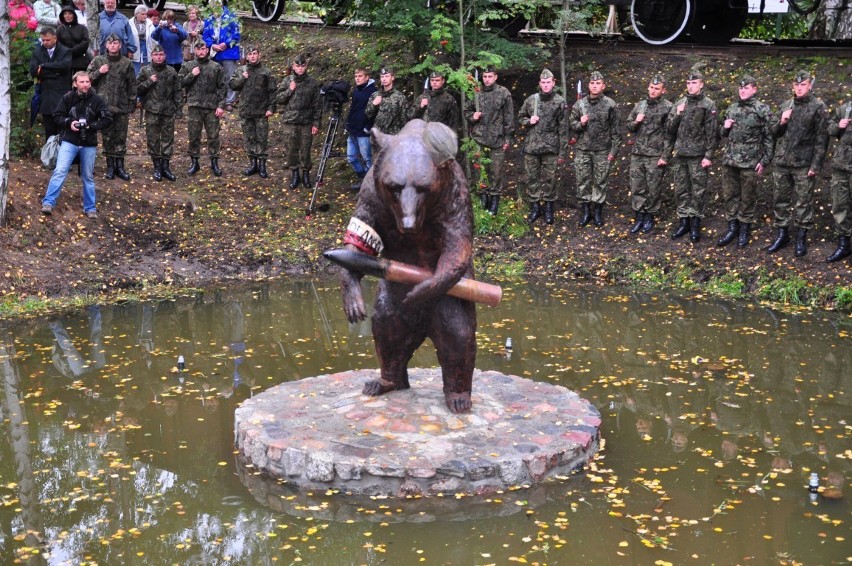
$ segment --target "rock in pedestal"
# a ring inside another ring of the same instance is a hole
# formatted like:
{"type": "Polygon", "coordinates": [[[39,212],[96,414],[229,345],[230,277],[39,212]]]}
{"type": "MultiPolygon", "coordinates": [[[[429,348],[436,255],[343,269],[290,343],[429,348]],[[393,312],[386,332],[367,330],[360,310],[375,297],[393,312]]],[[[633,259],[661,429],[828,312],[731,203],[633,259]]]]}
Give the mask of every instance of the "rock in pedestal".
{"type": "Polygon", "coordinates": [[[473,409],[470,414],[451,414],[445,406],[440,369],[409,369],[410,389],[373,397],[362,395],[363,383],[378,377],[378,370],[358,370],[309,378],[278,385],[242,403],[235,414],[235,441],[242,461],[265,475],[305,489],[335,489],[352,494],[408,496],[460,493],[477,494],[536,484],[556,474],[566,474],[592,457],[598,448],[599,412],[587,401],[563,387],[489,371],[474,372],[473,409]]]}

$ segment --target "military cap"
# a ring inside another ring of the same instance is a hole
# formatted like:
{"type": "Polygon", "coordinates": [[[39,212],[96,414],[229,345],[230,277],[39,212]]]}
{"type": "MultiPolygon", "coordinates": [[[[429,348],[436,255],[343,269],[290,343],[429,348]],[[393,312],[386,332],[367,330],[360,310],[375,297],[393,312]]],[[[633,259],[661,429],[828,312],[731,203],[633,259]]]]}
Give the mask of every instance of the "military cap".
{"type": "Polygon", "coordinates": [[[795,74],[794,81],[796,83],[801,83],[807,81],[812,81],[812,75],[808,71],[804,70],[800,70],[795,74]]]}
{"type": "Polygon", "coordinates": [[[549,70],[549,69],[545,68],[541,71],[540,78],[541,79],[553,79],[554,77],[553,73],[549,70]]]}
{"type": "Polygon", "coordinates": [[[651,77],[650,84],[655,84],[653,85],[661,84],[665,85],[666,83],[665,77],[661,74],[657,73],[658,74],[655,74],[651,77]]]}
{"type": "Polygon", "coordinates": [[[434,70],[429,74],[429,78],[431,79],[436,78],[444,78],[444,74],[440,71],[438,70],[434,70]]]}
{"type": "Polygon", "coordinates": [[[299,54],[295,58],[294,57],[293,64],[300,65],[306,65],[307,63],[307,59],[304,54],[299,54]]]}
{"type": "Polygon", "coordinates": [[[492,65],[488,65],[483,68],[482,73],[496,73],[498,72],[496,67],[492,65]]]}
{"type": "Polygon", "coordinates": [[[394,75],[395,73],[392,67],[388,66],[384,66],[380,69],[379,74],[382,75],[388,74],[390,75],[394,75]]]}
{"type": "Polygon", "coordinates": [[[250,53],[255,51],[259,52],[260,50],[258,45],[254,44],[249,44],[245,47],[244,52],[246,55],[250,53]]]}
{"type": "Polygon", "coordinates": [[[592,81],[604,81],[604,78],[601,72],[597,71],[593,71],[590,75],[589,80],[592,81]]]}
{"type": "Polygon", "coordinates": [[[106,42],[116,41],[121,43],[121,39],[117,34],[113,32],[108,35],[105,41],[106,42]]]}
{"type": "Polygon", "coordinates": [[[745,87],[749,85],[756,85],[757,83],[756,79],[752,75],[748,74],[744,74],[739,77],[738,84],[739,87],[745,87]]]}
{"type": "Polygon", "coordinates": [[[704,78],[702,73],[698,70],[690,70],[690,71],[687,76],[687,80],[703,80],[704,78]]]}
{"type": "Polygon", "coordinates": [[[155,44],[152,48],[151,52],[154,53],[160,52],[164,52],[164,51],[163,47],[159,44],[155,44]]]}

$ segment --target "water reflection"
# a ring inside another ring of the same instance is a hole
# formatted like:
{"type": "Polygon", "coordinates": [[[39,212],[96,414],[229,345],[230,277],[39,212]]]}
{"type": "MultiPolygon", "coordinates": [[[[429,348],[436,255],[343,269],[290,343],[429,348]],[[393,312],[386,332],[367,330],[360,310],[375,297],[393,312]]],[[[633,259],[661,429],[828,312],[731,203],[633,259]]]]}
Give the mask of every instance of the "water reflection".
{"type": "MultiPolygon", "coordinates": [[[[462,523],[437,520],[421,527],[395,520],[404,514],[398,503],[381,501],[340,521],[328,522],[323,493],[317,495],[316,509],[307,501],[271,489],[276,504],[258,505],[236,473],[233,450],[233,410],[242,400],[285,380],[376,365],[368,324],[351,327],[344,320],[336,287],[304,282],[200,293],[190,300],[90,308],[78,315],[8,326],[0,336],[0,376],[2,383],[0,458],[0,561],[125,563],[141,554],[156,563],[177,561],[263,563],[278,557],[310,563],[433,562],[505,562],[513,557],[552,563],[610,563],[699,560],[729,562],[795,560],[822,563],[846,560],[849,504],[839,497],[848,487],[850,457],[850,319],[786,315],[755,305],[720,303],[650,295],[536,287],[506,289],[506,302],[497,309],[479,308],[478,366],[557,383],[575,389],[598,406],[604,418],[605,456],[587,478],[559,485],[547,498],[506,496],[489,519],[483,513],[462,523]],[[810,470],[818,473],[824,491],[813,506],[804,487],[810,470]],[[524,513],[503,513],[500,505],[516,505],[524,513]],[[358,524],[385,515],[368,529],[358,524]],[[178,355],[185,359],[185,370],[177,369],[178,355]],[[511,356],[504,346],[512,338],[511,356]]],[[[435,352],[427,346],[416,353],[412,365],[435,366],[435,352]]]]}

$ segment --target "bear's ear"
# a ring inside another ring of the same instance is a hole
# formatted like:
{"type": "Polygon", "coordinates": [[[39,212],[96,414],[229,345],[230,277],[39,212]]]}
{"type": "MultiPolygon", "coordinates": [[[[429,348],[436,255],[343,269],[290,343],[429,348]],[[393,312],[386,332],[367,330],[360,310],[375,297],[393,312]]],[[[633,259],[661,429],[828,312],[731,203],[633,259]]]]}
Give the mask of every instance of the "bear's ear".
{"type": "Polygon", "coordinates": [[[439,166],[450,159],[454,159],[458,150],[458,144],[456,134],[447,126],[439,122],[429,122],[424,129],[422,135],[422,140],[435,164],[439,166]]]}
{"type": "Polygon", "coordinates": [[[383,133],[377,129],[378,128],[373,127],[370,132],[371,136],[371,141],[376,144],[379,149],[383,149],[389,144],[390,140],[393,136],[383,133]]]}

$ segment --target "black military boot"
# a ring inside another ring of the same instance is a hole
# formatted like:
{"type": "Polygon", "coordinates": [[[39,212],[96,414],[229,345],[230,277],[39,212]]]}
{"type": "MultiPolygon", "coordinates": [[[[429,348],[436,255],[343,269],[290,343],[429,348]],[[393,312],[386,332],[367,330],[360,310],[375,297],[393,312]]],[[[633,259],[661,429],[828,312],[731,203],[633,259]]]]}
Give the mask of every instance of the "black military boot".
{"type": "Polygon", "coordinates": [[[592,218],[591,206],[590,203],[582,203],[582,210],[581,217],[578,223],[580,227],[586,226],[591,222],[592,218]]]}
{"type": "Polygon", "coordinates": [[[642,227],[642,233],[648,233],[652,231],[655,225],[654,216],[650,213],[645,213],[643,222],[642,227]]]}
{"type": "Polygon", "coordinates": [[[187,172],[188,176],[193,176],[200,170],[199,159],[198,157],[191,157],[191,165],[187,172]]]}
{"type": "Polygon", "coordinates": [[[358,177],[358,181],[350,186],[350,190],[355,191],[360,191],[363,180],[365,178],[366,174],[367,173],[359,173],[357,175],[358,177]]]}
{"type": "Polygon", "coordinates": [[[115,158],[111,157],[106,157],[107,166],[105,176],[105,178],[111,180],[115,178],[115,158]]]}
{"type": "Polygon", "coordinates": [[[751,224],[747,223],[740,223],[738,237],[738,248],[742,249],[747,246],[750,242],[750,230],[751,224]]]}
{"type": "Polygon", "coordinates": [[[258,174],[261,178],[268,178],[268,173],[266,167],[266,158],[258,158],[257,162],[258,174]]]}
{"type": "Polygon", "coordinates": [[[300,183],[300,176],[298,168],[292,168],[292,176],[291,181],[289,185],[292,190],[298,187],[300,183]]]}
{"type": "Polygon", "coordinates": [[[553,225],[554,221],[554,201],[546,201],[545,204],[544,217],[545,215],[545,221],[547,225],[553,225]]]}
{"type": "Polygon", "coordinates": [[[488,210],[490,206],[490,195],[483,188],[479,194],[481,204],[484,209],[488,210]]]}
{"type": "Polygon", "coordinates": [[[629,231],[631,234],[635,234],[639,232],[642,228],[644,220],[645,213],[640,211],[636,211],[634,215],[635,220],[634,224],[629,231]]]}
{"type": "Polygon", "coordinates": [[[540,204],[538,201],[532,203],[530,207],[530,211],[528,217],[528,223],[532,224],[540,217],[542,216],[542,212],[540,204]]]}
{"type": "Polygon", "coordinates": [[[161,158],[161,171],[162,177],[172,182],[176,180],[176,177],[170,169],[170,160],[166,158],[161,158]]]}
{"type": "Polygon", "coordinates": [[[500,197],[499,195],[491,195],[488,208],[490,214],[493,216],[497,215],[499,209],[500,197]]]}
{"type": "Polygon", "coordinates": [[[306,169],[302,169],[302,182],[304,187],[309,188],[311,187],[310,170],[306,169]]]}
{"type": "Polygon", "coordinates": [[[596,227],[600,227],[604,225],[603,213],[604,203],[594,203],[594,224],[596,227]]]}
{"type": "Polygon", "coordinates": [[[243,171],[243,175],[250,176],[259,173],[258,164],[258,158],[254,157],[250,157],[250,166],[243,171]]]}
{"type": "Polygon", "coordinates": [[[808,229],[799,227],[797,233],[795,248],[795,257],[801,257],[807,254],[807,243],[806,238],[808,229]]]}
{"type": "Polygon", "coordinates": [[[767,253],[773,253],[781,249],[787,245],[790,240],[787,227],[779,227],[777,233],[776,239],[774,241],[770,246],[766,248],[767,253]]]}
{"type": "Polygon", "coordinates": [[[850,236],[839,236],[837,249],[826,259],[826,262],[832,263],[840,260],[852,254],[852,247],[850,247],[850,236]]]}
{"type": "Polygon", "coordinates": [[[154,180],[158,182],[162,180],[162,171],[161,160],[158,158],[152,158],[153,163],[154,167],[153,176],[154,180]]]}
{"type": "Polygon", "coordinates": [[[681,217],[677,228],[671,235],[671,239],[678,239],[682,237],[687,234],[690,230],[689,221],[689,217],[681,217]]]}
{"type": "Polygon", "coordinates": [[[739,221],[736,219],[732,219],[734,220],[729,220],[727,232],[719,239],[717,240],[716,245],[720,247],[726,246],[732,242],[736,239],[740,229],[739,221]]]}
{"type": "Polygon", "coordinates": [[[130,181],[130,176],[127,172],[124,167],[124,157],[116,157],[115,160],[115,175],[125,181],[130,181]]]}
{"type": "Polygon", "coordinates": [[[690,229],[690,238],[691,242],[696,243],[700,241],[701,237],[701,217],[691,217],[689,221],[690,229]]]}
{"type": "Polygon", "coordinates": [[[210,168],[214,175],[218,177],[222,175],[222,171],[219,167],[218,161],[218,157],[211,157],[210,161],[211,163],[210,168]]]}

